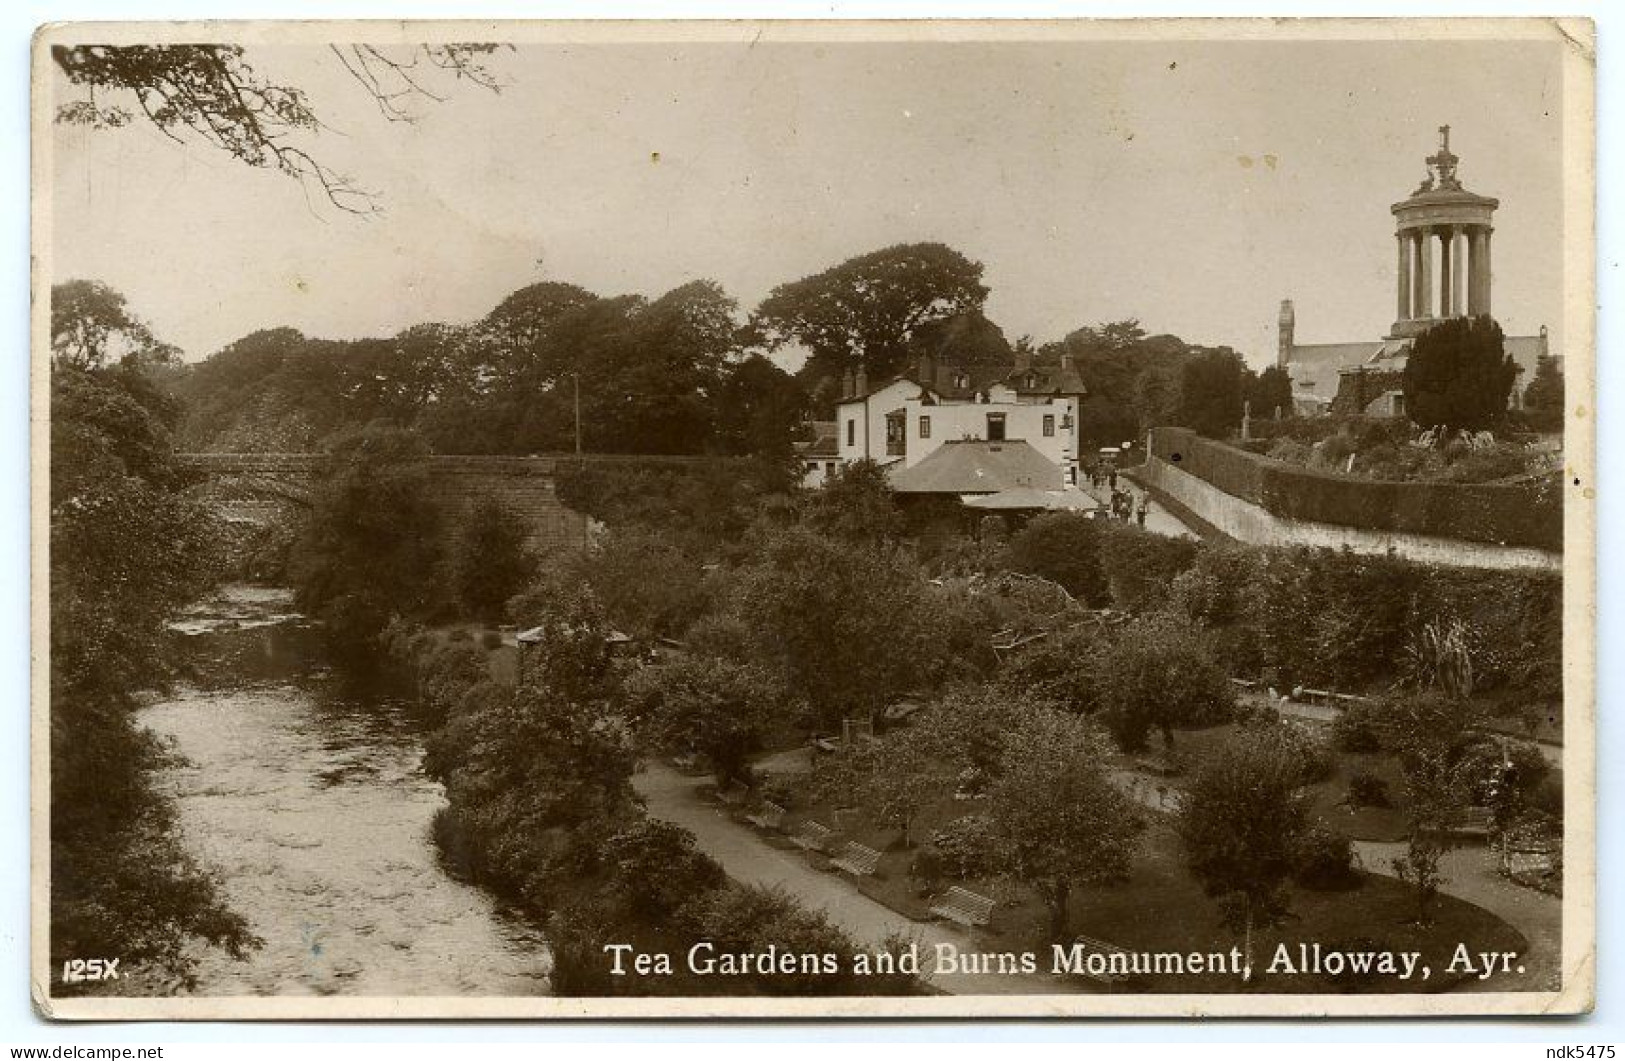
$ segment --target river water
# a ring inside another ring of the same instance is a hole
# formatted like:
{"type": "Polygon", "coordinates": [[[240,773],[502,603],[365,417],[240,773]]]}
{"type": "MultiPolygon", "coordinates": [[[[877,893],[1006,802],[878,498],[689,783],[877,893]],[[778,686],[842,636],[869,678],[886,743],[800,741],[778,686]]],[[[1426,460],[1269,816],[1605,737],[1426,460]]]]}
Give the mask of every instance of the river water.
{"type": "Polygon", "coordinates": [[[347,681],[326,665],[319,630],[294,614],[286,591],[230,585],[172,626],[178,657],[189,670],[187,684],[141,712],[140,722],[170,742],[184,761],[164,771],[162,781],[175,799],[183,841],[202,865],[220,875],[225,902],[248,920],[265,945],[241,961],[214,949],[200,952],[198,995],[334,995],[534,996],[547,994],[548,953],[544,939],[482,891],[448,873],[430,836],[431,819],[445,801],[441,787],[422,772],[423,730],[401,698],[347,681]]]}

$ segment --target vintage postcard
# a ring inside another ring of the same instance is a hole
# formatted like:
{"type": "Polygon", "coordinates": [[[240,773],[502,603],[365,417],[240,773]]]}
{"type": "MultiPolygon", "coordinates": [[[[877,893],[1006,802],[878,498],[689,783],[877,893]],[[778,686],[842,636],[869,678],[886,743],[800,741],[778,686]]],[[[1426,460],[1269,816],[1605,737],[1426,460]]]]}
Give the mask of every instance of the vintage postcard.
{"type": "Polygon", "coordinates": [[[1526,1015],[1587,1012],[1594,996],[1594,27],[1584,19],[56,24],[34,44],[33,994],[51,1019],[1526,1015]]]}

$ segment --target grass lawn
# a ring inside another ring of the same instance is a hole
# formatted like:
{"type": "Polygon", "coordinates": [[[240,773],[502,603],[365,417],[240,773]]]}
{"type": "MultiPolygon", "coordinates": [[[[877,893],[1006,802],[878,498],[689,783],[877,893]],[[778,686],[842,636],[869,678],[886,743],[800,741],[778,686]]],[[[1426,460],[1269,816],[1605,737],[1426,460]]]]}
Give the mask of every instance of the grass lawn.
{"type": "MultiPolygon", "coordinates": [[[[1310,787],[1312,817],[1320,818],[1328,828],[1352,839],[1375,841],[1403,840],[1408,834],[1403,774],[1397,761],[1386,755],[1339,752],[1335,752],[1336,768],[1331,778],[1310,787]],[[1390,807],[1350,807],[1345,803],[1351,776],[1360,771],[1371,773],[1385,781],[1390,807]]],[[[1194,762],[1233,734],[1238,729],[1234,723],[1200,729],[1175,731],[1175,748],[1194,762]]],[[[1160,738],[1152,737],[1153,751],[1161,752],[1160,738]]]]}
{"type": "MultiPolygon", "coordinates": [[[[1358,887],[1326,892],[1293,888],[1291,916],[1283,925],[1256,933],[1255,967],[1266,969],[1277,945],[1302,943],[1366,950],[1419,951],[1433,975],[1406,982],[1382,976],[1367,983],[1334,983],[1325,975],[1303,972],[1257,976],[1250,987],[1229,974],[1154,975],[1131,989],[1152,992],[1232,992],[1247,990],[1294,993],[1372,991],[1429,992],[1443,990],[1462,975],[1445,972],[1458,942],[1474,951],[1525,951],[1527,943],[1515,929],[1484,909],[1445,895],[1436,899],[1432,925],[1422,930],[1412,923],[1416,909],[1411,888],[1382,875],[1362,874],[1358,887]]],[[[1239,943],[1221,923],[1218,907],[1188,874],[1178,840],[1165,818],[1153,814],[1128,883],[1077,890],[1070,900],[1070,930],[1137,952],[1227,952],[1239,943]]],[[[792,802],[787,831],[801,820],[814,819],[834,830],[837,842],[856,841],[884,852],[876,876],[852,879],[857,890],[914,920],[931,920],[928,890],[909,874],[915,851],[901,847],[898,830],[880,826],[859,810],[838,810],[829,803],[792,802]]],[[[994,880],[970,880],[963,885],[1000,901],[990,928],[966,933],[963,950],[1037,952],[1045,968],[1049,960],[1048,913],[1039,899],[1025,888],[994,880]]],[[[945,797],[922,809],[913,831],[917,844],[947,821],[980,809],[980,801],[945,797]]],[[[826,857],[809,853],[812,863],[836,873],[826,857]]],[[[1190,744],[1210,743],[1222,735],[1211,729],[1190,744]]],[[[763,841],[788,848],[784,839],[765,833],[763,841]]],[[[1336,780],[1322,787],[1341,792],[1336,780]]]]}

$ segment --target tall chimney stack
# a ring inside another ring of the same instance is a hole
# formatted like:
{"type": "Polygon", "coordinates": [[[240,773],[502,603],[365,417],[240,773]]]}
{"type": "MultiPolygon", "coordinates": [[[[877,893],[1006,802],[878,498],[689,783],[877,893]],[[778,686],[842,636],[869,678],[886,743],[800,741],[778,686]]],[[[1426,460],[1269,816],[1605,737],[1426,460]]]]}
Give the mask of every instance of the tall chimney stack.
{"type": "Polygon", "coordinates": [[[1285,369],[1289,363],[1295,340],[1295,315],[1293,302],[1289,299],[1281,301],[1278,319],[1278,347],[1277,366],[1285,369]]]}

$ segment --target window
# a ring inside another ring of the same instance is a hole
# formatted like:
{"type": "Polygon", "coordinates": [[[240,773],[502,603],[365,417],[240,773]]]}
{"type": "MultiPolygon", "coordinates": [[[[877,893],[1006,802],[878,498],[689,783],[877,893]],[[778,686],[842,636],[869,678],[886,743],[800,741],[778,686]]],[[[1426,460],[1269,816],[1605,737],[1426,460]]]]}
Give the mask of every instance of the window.
{"type": "Polygon", "coordinates": [[[824,469],[825,475],[832,477],[835,475],[835,462],[830,461],[825,462],[824,469]]]}
{"type": "Polygon", "coordinates": [[[855,435],[856,421],[852,419],[847,420],[846,445],[849,447],[855,446],[855,435]]]}
{"type": "Polygon", "coordinates": [[[1045,414],[1042,418],[1042,433],[1044,437],[1053,437],[1055,434],[1055,418],[1053,414],[1045,414]]]}
{"type": "Polygon", "coordinates": [[[918,433],[920,438],[927,439],[931,437],[931,418],[928,416],[920,416],[918,422],[918,433]]]}
{"type": "Polygon", "coordinates": [[[1001,442],[1006,440],[1006,419],[1004,413],[988,413],[987,418],[987,440],[1001,442]]]}
{"type": "Polygon", "coordinates": [[[888,456],[900,456],[905,454],[905,415],[901,410],[886,415],[886,451],[888,456]]]}

